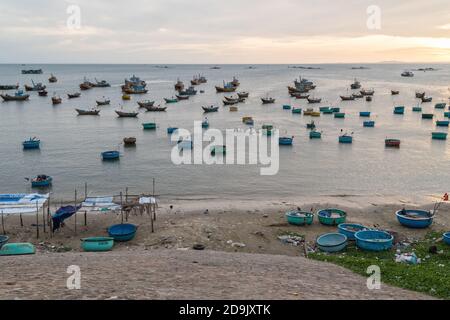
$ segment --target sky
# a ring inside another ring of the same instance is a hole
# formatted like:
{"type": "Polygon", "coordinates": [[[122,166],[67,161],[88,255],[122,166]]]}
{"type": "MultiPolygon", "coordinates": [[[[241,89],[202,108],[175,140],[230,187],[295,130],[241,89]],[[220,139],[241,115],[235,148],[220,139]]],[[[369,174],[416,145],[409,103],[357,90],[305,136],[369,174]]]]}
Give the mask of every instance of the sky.
{"type": "Polygon", "coordinates": [[[450,0],[256,0],[125,0],[0,0],[0,63],[200,63],[209,64],[232,63],[254,64],[275,63],[371,63],[391,61],[408,62],[450,62],[450,0]]]}

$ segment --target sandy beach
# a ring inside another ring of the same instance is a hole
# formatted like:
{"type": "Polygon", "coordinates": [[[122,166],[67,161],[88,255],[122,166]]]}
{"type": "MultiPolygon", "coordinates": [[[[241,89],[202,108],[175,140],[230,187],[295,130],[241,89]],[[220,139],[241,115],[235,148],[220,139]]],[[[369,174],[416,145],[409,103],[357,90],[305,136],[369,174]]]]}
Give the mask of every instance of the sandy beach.
{"type": "MultiPolygon", "coordinates": [[[[212,201],[208,199],[168,199],[160,201],[154,226],[155,232],[151,232],[150,216],[130,215],[128,221],[139,226],[136,239],[126,243],[116,243],[112,252],[98,254],[81,252],[79,238],[106,235],[106,227],[121,221],[121,213],[88,213],[85,227],[83,213],[78,213],[76,234],[73,217],[67,220],[64,228],[51,235],[40,230],[40,238],[36,240],[35,216],[24,217],[24,227],[20,227],[18,216],[6,217],[6,230],[12,242],[31,242],[37,245],[37,255],[24,257],[1,257],[0,265],[3,272],[0,297],[4,299],[77,298],[85,299],[130,298],[183,299],[222,298],[226,299],[237,298],[266,299],[274,298],[293,299],[332,299],[405,298],[418,299],[427,297],[421,294],[409,292],[387,286],[375,293],[367,289],[364,278],[337,266],[306,259],[304,247],[285,244],[279,240],[278,236],[292,232],[306,236],[307,247],[313,248],[316,236],[336,229],[320,225],[316,219],[311,227],[299,227],[288,225],[283,214],[288,210],[300,206],[304,209],[338,207],[348,212],[348,221],[395,231],[401,239],[409,241],[423,237],[430,230],[413,230],[404,228],[397,223],[394,212],[402,206],[432,209],[432,197],[415,201],[411,199],[384,199],[382,203],[368,202],[364,197],[332,197],[325,199],[319,198],[307,203],[303,198],[293,201],[212,201]],[[80,265],[84,279],[88,285],[80,290],[65,290],[66,267],[73,264],[80,265]],[[192,249],[193,244],[204,244],[206,251],[197,251],[192,249]],[[294,281],[292,274],[287,270],[303,270],[294,281]],[[319,270],[334,271],[339,277],[319,270]],[[195,284],[198,279],[202,279],[200,285],[195,284]]],[[[436,217],[432,230],[448,230],[450,225],[450,206],[444,203],[436,217]]]]}

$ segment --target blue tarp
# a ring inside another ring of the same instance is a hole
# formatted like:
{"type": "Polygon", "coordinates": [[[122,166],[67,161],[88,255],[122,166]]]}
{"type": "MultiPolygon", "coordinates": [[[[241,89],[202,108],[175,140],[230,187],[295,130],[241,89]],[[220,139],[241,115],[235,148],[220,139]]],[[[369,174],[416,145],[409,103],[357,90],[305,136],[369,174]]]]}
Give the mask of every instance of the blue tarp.
{"type": "Polygon", "coordinates": [[[63,206],[58,209],[52,217],[53,223],[53,231],[54,231],[60,228],[62,222],[66,219],[70,217],[78,211],[81,207],[82,206],[76,206],[78,207],[72,206],[63,206]]]}

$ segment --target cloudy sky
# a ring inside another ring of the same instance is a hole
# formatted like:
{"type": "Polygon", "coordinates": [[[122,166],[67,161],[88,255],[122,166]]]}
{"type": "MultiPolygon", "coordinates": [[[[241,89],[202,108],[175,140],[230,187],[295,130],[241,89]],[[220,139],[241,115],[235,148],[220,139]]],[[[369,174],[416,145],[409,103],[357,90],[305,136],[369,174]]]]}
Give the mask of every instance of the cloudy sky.
{"type": "Polygon", "coordinates": [[[400,61],[411,62],[450,62],[450,0],[233,0],[76,0],[72,1],[50,0],[0,0],[0,63],[168,63],[311,63],[400,61]],[[81,12],[77,20],[77,9],[68,11],[75,5],[81,12]]]}

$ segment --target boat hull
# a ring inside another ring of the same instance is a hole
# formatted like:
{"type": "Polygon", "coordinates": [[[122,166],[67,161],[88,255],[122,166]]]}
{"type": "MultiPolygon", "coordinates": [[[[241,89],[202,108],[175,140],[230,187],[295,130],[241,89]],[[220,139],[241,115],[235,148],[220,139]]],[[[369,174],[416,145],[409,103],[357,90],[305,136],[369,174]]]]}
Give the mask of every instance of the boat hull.
{"type": "Polygon", "coordinates": [[[88,238],[85,238],[81,239],[81,246],[84,251],[89,252],[95,252],[110,251],[112,248],[114,244],[114,238],[110,237],[92,237],[88,238]]]}
{"type": "Polygon", "coordinates": [[[320,210],[317,214],[320,223],[324,225],[332,226],[336,226],[340,224],[345,223],[346,219],[346,212],[342,210],[333,208],[328,209],[320,210]]]}
{"type": "Polygon", "coordinates": [[[403,210],[400,210],[396,212],[397,221],[398,220],[400,224],[406,227],[416,229],[422,229],[427,228],[432,224],[433,220],[433,216],[430,216],[430,213],[428,211],[420,210],[405,210],[405,212],[410,214],[412,216],[416,216],[416,218],[409,217],[403,214],[402,215],[403,210]]]}
{"type": "Polygon", "coordinates": [[[323,235],[318,238],[317,238],[316,242],[319,249],[325,252],[338,252],[343,250],[347,247],[348,241],[347,237],[345,235],[338,233],[329,233],[323,235]]]}
{"type": "Polygon", "coordinates": [[[310,212],[290,211],[285,214],[287,221],[289,224],[299,226],[309,225],[313,224],[314,214],[310,212]]]}
{"type": "Polygon", "coordinates": [[[355,235],[356,243],[357,247],[365,251],[374,251],[376,252],[390,250],[393,244],[393,236],[387,232],[374,230],[364,230],[356,233],[355,235]]]}
{"type": "Polygon", "coordinates": [[[132,224],[118,224],[112,226],[108,228],[108,233],[110,237],[114,239],[114,241],[120,242],[124,242],[132,240],[135,236],[138,227],[132,224]]]}
{"type": "Polygon", "coordinates": [[[2,246],[0,250],[0,256],[20,255],[24,255],[35,254],[35,247],[33,244],[29,243],[7,243],[2,246]]]}
{"type": "Polygon", "coordinates": [[[338,227],[339,233],[344,234],[350,240],[356,240],[355,236],[356,232],[368,229],[364,226],[359,224],[352,224],[342,223],[344,224],[339,224],[338,227]]]}

